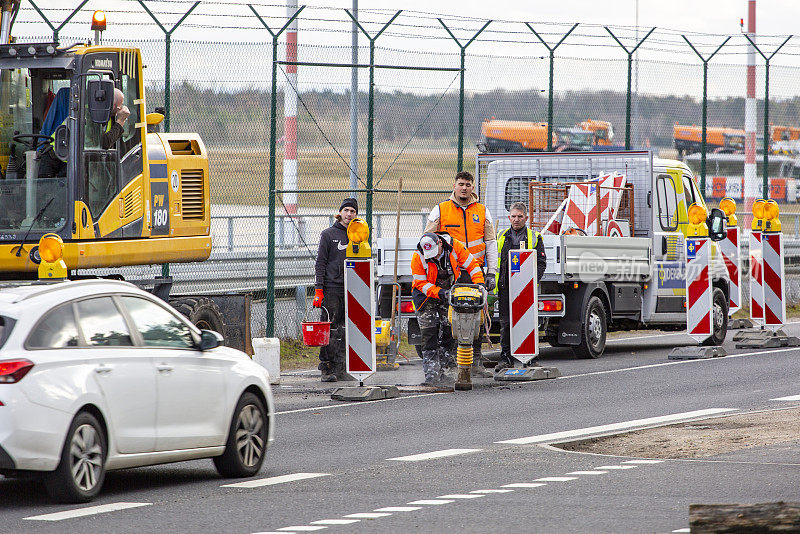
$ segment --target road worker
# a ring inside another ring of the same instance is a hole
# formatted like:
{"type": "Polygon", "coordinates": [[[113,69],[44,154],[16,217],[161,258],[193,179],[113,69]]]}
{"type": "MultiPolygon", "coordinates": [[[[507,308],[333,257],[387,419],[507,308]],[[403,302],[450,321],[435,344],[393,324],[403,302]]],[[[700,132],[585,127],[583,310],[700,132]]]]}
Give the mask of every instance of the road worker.
{"type": "Polygon", "coordinates": [[[326,382],[351,379],[345,368],[344,325],[345,316],[344,293],[344,264],[348,244],[347,227],[357,214],[358,210],[357,198],[346,198],[342,202],[334,224],[321,233],[315,268],[315,294],[313,306],[317,308],[322,307],[328,312],[328,320],[332,322],[329,345],[321,347],[319,355],[320,362],[319,367],[322,373],[321,381],[326,382]]]}
{"type": "MultiPolygon", "coordinates": [[[[501,322],[501,350],[500,359],[494,371],[496,371],[514,366],[514,360],[511,355],[510,344],[509,270],[508,262],[509,256],[509,251],[519,249],[535,249],[537,260],[537,283],[542,279],[546,266],[546,256],[543,242],[540,233],[534,231],[526,225],[528,218],[526,205],[521,202],[514,202],[509,209],[509,220],[512,226],[500,234],[498,241],[499,258],[497,263],[498,269],[496,289],[499,299],[499,314],[501,322]]],[[[528,365],[539,365],[534,358],[528,365]]]]}
{"type": "Polygon", "coordinates": [[[412,296],[422,339],[422,356],[425,379],[422,385],[432,385],[450,380],[445,373],[449,365],[450,358],[447,352],[452,349],[453,344],[448,321],[449,292],[451,287],[465,273],[469,283],[485,285],[484,275],[476,259],[463,244],[446,233],[427,232],[421,238],[411,260],[412,281],[412,296]],[[446,329],[445,339],[440,342],[439,338],[440,328],[446,329]]]}
{"type": "MultiPolygon", "coordinates": [[[[461,241],[477,261],[486,277],[488,291],[493,291],[495,283],[495,274],[497,263],[497,246],[493,221],[490,213],[486,206],[478,201],[478,195],[474,192],[475,182],[473,175],[467,171],[462,171],[456,174],[452,195],[449,199],[434,206],[428,217],[425,232],[446,232],[456,240],[461,241]]],[[[482,362],[481,345],[484,335],[480,335],[473,346],[473,376],[489,377],[493,375],[485,369],[482,362]]],[[[462,272],[460,282],[469,283],[469,278],[466,272],[462,272]]]]}

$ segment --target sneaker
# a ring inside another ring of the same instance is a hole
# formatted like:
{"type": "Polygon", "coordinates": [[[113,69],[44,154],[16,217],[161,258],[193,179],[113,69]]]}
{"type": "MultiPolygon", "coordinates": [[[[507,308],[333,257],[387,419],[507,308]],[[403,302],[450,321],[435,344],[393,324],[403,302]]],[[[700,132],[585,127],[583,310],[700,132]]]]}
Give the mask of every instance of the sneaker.
{"type": "Polygon", "coordinates": [[[336,375],[332,374],[323,374],[321,377],[321,382],[337,382],[337,378],[336,375]]]}
{"type": "Polygon", "coordinates": [[[356,379],[345,371],[338,371],[334,374],[338,381],[355,381],[356,379]]]}
{"type": "Polygon", "coordinates": [[[513,363],[504,360],[500,360],[495,367],[494,370],[495,373],[501,372],[502,370],[512,368],[514,367],[513,363]]]}

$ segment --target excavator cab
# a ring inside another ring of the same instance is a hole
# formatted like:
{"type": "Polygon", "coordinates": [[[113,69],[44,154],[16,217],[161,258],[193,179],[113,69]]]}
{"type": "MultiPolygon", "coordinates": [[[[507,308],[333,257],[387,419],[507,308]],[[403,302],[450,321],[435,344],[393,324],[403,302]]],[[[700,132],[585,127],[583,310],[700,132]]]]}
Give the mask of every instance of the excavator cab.
{"type": "Polygon", "coordinates": [[[43,234],[56,233],[64,242],[64,259],[70,269],[205,260],[211,251],[207,152],[198,135],[147,133],[141,53],[135,48],[82,44],[60,49],[56,43],[0,44],[0,277],[19,277],[20,272],[35,273],[36,263],[30,253],[43,234]],[[131,114],[124,121],[114,116],[125,105],[131,114]]]}

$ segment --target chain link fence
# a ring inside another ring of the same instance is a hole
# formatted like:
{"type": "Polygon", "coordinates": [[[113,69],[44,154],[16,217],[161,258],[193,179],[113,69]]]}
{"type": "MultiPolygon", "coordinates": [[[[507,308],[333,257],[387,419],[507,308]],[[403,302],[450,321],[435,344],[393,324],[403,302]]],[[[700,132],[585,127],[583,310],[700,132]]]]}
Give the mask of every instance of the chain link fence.
{"type": "MultiPolygon", "coordinates": [[[[471,171],[489,120],[544,122],[553,118],[538,142],[556,139],[603,148],[649,148],[662,157],[684,158],[697,175],[701,173],[698,136],[705,100],[708,128],[744,129],[748,70],[746,37],[676,32],[668,29],[598,26],[511,21],[490,21],[417,12],[397,12],[388,10],[361,10],[359,18],[356,168],[351,163],[352,21],[346,10],[308,6],[299,13],[296,54],[291,26],[275,37],[287,21],[285,5],[204,0],[200,2],[152,1],[120,0],[108,12],[107,44],[139,46],[144,60],[148,112],[166,105],[170,131],[199,132],[208,150],[211,176],[212,260],[202,263],[170,266],[178,287],[190,291],[252,290],[260,302],[254,309],[254,335],[297,336],[298,296],[310,293],[320,232],[331,224],[342,198],[356,194],[362,215],[372,221],[372,238],[394,236],[400,178],[404,183],[400,203],[401,236],[419,236],[431,206],[447,197],[459,166],[471,171]],[[589,119],[611,123],[606,139],[580,137],[581,123],[589,119]],[[692,149],[676,151],[677,124],[693,131],[692,149]],[[724,42],[709,63],[705,88],[701,55],[706,59],[724,42]]],[[[800,39],[787,41],[770,62],[767,139],[775,138],[769,158],[770,196],[782,203],[785,234],[800,233],[800,164],[796,164],[795,139],[782,139],[777,126],[800,127],[800,39]]],[[[69,5],[38,11],[24,3],[14,30],[22,41],[50,40],[53,28],[69,20],[58,32],[61,44],[86,40],[93,0],[84,5],[76,0],[69,5]]],[[[719,145],[709,132],[706,153],[706,198],[728,195],[743,200],[744,156],[739,136],[719,145]]],[[[755,54],[756,132],[764,136],[765,60],[755,54]]],[[[756,44],[769,56],[786,38],[760,35],[756,44]]],[[[127,268],[129,276],[154,276],[161,266],[127,268]]],[[[764,178],[760,152],[756,177],[759,189],[764,178]]]]}

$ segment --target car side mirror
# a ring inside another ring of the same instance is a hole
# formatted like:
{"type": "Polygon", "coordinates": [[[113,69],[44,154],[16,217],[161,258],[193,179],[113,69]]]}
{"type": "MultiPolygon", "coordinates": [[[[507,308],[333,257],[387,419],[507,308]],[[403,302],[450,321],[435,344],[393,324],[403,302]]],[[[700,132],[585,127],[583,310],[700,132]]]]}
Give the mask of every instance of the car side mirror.
{"type": "Polygon", "coordinates": [[[89,80],[87,83],[87,91],[90,117],[93,123],[104,124],[110,120],[114,102],[114,85],[112,81],[108,80],[89,80]]]}
{"type": "Polygon", "coordinates": [[[217,332],[210,330],[201,330],[201,336],[199,350],[204,351],[210,350],[219,346],[223,343],[224,339],[222,335],[217,332]]]}
{"type": "Polygon", "coordinates": [[[70,132],[66,124],[60,124],[55,131],[53,135],[54,139],[54,152],[58,159],[65,162],[67,161],[69,149],[69,142],[70,132]]]}
{"type": "Polygon", "coordinates": [[[707,226],[709,230],[709,236],[712,241],[722,241],[727,235],[725,224],[727,219],[723,211],[718,208],[712,208],[707,219],[707,226]]]}

